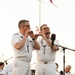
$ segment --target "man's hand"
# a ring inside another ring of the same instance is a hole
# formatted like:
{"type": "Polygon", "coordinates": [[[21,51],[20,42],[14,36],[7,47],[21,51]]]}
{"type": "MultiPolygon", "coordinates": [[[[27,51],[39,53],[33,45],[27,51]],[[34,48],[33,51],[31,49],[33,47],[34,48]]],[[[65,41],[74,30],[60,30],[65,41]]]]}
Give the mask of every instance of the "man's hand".
{"type": "Polygon", "coordinates": [[[45,33],[40,33],[42,36],[45,41],[47,39],[45,33]]]}
{"type": "Polygon", "coordinates": [[[36,37],[35,36],[32,30],[30,30],[29,33],[29,35],[32,39],[36,37]]]}
{"type": "Polygon", "coordinates": [[[53,45],[52,50],[57,51],[59,50],[59,47],[55,45],[53,45]]]}
{"type": "Polygon", "coordinates": [[[25,37],[26,39],[29,35],[30,30],[27,30],[25,33],[25,37]]]}

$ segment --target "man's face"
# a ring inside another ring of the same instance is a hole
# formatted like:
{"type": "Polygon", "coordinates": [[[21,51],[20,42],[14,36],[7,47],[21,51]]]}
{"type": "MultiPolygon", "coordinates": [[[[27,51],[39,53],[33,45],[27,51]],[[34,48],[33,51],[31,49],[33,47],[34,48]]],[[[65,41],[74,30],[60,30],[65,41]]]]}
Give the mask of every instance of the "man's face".
{"type": "Polygon", "coordinates": [[[45,33],[46,37],[49,38],[50,36],[50,30],[48,26],[46,25],[42,27],[42,31],[40,32],[45,33]]]}
{"type": "Polygon", "coordinates": [[[30,29],[30,25],[29,22],[26,22],[22,24],[22,27],[21,27],[24,32],[29,29],[30,29]]]}
{"type": "Polygon", "coordinates": [[[71,68],[72,67],[66,67],[65,70],[66,74],[68,72],[70,72],[71,68]]]}

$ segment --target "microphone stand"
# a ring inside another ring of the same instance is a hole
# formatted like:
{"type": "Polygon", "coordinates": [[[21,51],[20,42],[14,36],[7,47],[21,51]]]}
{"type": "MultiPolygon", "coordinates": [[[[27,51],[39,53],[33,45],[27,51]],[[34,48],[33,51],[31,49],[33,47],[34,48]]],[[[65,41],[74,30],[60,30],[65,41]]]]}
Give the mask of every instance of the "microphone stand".
{"type": "Polygon", "coordinates": [[[75,51],[74,49],[72,49],[59,45],[59,47],[61,47],[63,51],[63,70],[64,74],[62,75],[65,75],[65,70],[64,72],[65,68],[65,49],[72,50],[70,51],[75,51]]]}
{"type": "Polygon", "coordinates": [[[12,57],[4,61],[6,64],[7,66],[8,63],[6,62],[12,58],[14,57],[12,57]]]}

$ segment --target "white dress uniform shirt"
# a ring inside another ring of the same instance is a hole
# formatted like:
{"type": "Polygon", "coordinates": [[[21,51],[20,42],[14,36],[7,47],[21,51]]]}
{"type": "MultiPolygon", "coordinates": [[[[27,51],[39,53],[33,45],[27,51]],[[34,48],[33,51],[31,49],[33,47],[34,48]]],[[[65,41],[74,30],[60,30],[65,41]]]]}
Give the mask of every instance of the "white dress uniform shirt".
{"type": "MultiPolygon", "coordinates": [[[[15,58],[19,58],[17,59],[30,62],[31,60],[33,47],[34,44],[31,38],[29,37],[27,37],[25,45],[23,46],[24,47],[19,50],[17,50],[17,49],[13,47],[14,51],[15,58]]],[[[23,38],[24,37],[21,33],[17,33],[13,35],[11,43],[13,44],[11,45],[13,45],[18,42],[20,42],[23,38]]]]}
{"type": "Polygon", "coordinates": [[[69,72],[67,73],[64,74],[66,75],[71,75],[71,73],[69,72]]]}
{"type": "Polygon", "coordinates": [[[60,75],[60,73],[56,71],[56,74],[59,75],[60,75]]]}
{"type": "MultiPolygon", "coordinates": [[[[39,49],[41,50],[36,51],[37,53],[37,60],[39,61],[46,62],[51,61],[55,61],[55,59],[56,51],[51,50],[50,46],[49,46],[45,40],[41,39],[37,42],[39,42],[41,48],[39,49]]],[[[57,45],[59,44],[57,39],[56,41],[55,39],[54,44],[57,45]]]]}
{"type": "Polygon", "coordinates": [[[0,75],[4,75],[3,70],[0,69],[0,75]]]}
{"type": "Polygon", "coordinates": [[[12,64],[8,64],[4,66],[3,71],[4,75],[13,75],[13,73],[12,64]]]}

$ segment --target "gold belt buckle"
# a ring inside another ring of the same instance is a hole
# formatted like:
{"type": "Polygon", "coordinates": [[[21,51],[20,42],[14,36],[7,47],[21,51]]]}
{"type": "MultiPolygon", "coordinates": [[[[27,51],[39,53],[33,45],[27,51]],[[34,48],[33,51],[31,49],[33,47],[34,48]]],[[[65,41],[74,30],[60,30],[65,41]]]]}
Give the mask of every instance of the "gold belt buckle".
{"type": "Polygon", "coordinates": [[[44,62],[44,64],[47,64],[47,62],[44,62]]]}

